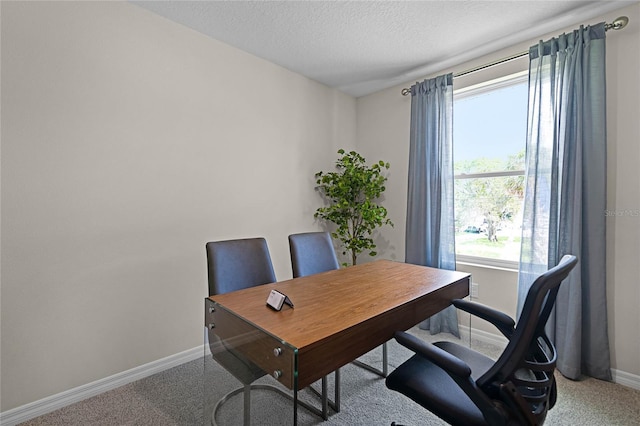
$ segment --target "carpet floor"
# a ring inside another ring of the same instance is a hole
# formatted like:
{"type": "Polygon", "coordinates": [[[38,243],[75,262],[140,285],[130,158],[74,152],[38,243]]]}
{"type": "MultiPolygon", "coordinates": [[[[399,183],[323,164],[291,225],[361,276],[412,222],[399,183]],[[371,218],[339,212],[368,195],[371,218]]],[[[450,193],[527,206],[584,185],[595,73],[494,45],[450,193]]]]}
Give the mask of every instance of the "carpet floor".
{"type": "MultiPolygon", "coordinates": [[[[239,382],[208,356],[184,364],[25,422],[23,426],[111,425],[198,425],[209,424],[212,407],[222,396],[239,386],[239,382]]],[[[394,421],[402,425],[444,425],[445,423],[401,394],[386,389],[383,378],[350,363],[341,369],[341,411],[335,414],[332,410],[326,422],[300,407],[298,425],[389,425],[394,421]]],[[[558,403],[548,414],[545,424],[562,426],[585,425],[640,425],[640,391],[619,385],[590,378],[573,382],[556,373],[558,385],[558,403]]],[[[252,425],[288,425],[293,423],[291,401],[273,392],[258,390],[252,392],[252,425]]],[[[242,395],[237,395],[221,406],[216,419],[219,426],[242,424],[242,395]]],[[[410,357],[412,353],[391,340],[388,344],[390,371],[410,357]]],[[[502,348],[472,339],[471,347],[495,359],[502,348]]],[[[383,353],[379,347],[359,359],[380,368],[383,353]]],[[[430,341],[458,339],[447,334],[432,336],[416,327],[410,332],[430,341]]],[[[298,393],[300,398],[317,406],[319,401],[310,391],[304,390],[298,393]]],[[[279,385],[273,378],[266,376],[256,382],[279,385]]],[[[333,396],[333,374],[329,380],[329,393],[333,396]]],[[[469,343],[468,334],[461,339],[469,343]]]]}

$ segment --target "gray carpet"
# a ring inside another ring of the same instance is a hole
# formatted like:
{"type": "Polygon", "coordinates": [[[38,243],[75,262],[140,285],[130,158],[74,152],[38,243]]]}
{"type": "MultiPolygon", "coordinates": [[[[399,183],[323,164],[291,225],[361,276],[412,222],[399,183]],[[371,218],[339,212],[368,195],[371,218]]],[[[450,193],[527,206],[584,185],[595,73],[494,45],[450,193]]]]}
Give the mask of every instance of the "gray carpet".
{"type": "MultiPolygon", "coordinates": [[[[206,425],[204,412],[209,414],[216,401],[239,384],[232,376],[207,357],[193,361],[53,412],[22,424],[26,426],[49,425],[206,425]]],[[[328,421],[324,421],[299,408],[299,425],[390,425],[392,421],[405,425],[442,425],[446,424],[405,397],[386,388],[383,379],[350,363],[341,369],[341,395],[342,409],[340,413],[331,413],[328,421]]],[[[638,425],[640,417],[640,391],[590,378],[582,381],[570,381],[557,374],[559,394],[557,405],[550,411],[545,425],[638,425]]],[[[252,392],[252,424],[261,426],[293,424],[291,404],[286,398],[272,392],[259,390],[252,392]]],[[[220,426],[242,424],[242,396],[238,395],[223,405],[218,414],[217,421],[220,426]]],[[[392,341],[389,345],[390,370],[408,358],[411,352],[392,341]]],[[[501,349],[472,339],[471,347],[495,359],[501,349]]],[[[447,334],[431,336],[427,332],[414,328],[411,332],[427,340],[458,340],[447,334]]],[[[379,348],[359,359],[380,367],[382,354],[379,348]]],[[[318,405],[318,399],[307,390],[300,392],[300,398],[318,405]]],[[[261,379],[256,383],[278,384],[268,376],[261,379]]],[[[333,392],[333,374],[329,381],[330,392],[333,392]]],[[[468,335],[463,337],[463,341],[468,341],[468,335]]]]}

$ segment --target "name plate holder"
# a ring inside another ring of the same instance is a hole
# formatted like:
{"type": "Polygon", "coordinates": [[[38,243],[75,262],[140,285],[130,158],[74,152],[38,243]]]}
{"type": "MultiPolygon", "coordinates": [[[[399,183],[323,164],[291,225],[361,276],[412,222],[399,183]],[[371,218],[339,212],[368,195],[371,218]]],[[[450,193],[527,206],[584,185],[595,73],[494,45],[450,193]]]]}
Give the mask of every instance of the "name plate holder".
{"type": "Polygon", "coordinates": [[[290,299],[284,294],[276,290],[271,290],[266,303],[269,307],[277,311],[281,310],[284,304],[289,305],[292,309],[294,306],[290,299]]]}

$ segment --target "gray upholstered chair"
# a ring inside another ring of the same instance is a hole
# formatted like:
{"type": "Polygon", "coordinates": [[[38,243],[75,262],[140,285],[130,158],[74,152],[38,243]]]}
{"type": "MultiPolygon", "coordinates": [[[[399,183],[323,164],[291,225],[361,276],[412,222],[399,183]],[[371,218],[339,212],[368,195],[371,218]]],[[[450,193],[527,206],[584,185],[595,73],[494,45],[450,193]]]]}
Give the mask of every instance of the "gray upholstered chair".
{"type": "Polygon", "coordinates": [[[311,275],[332,270],[339,269],[340,267],[329,232],[311,232],[288,235],[292,266],[293,278],[311,275]]]}
{"type": "MultiPolygon", "coordinates": [[[[294,278],[320,273],[340,268],[331,237],[328,232],[310,232],[288,235],[293,275],[294,278]]],[[[383,370],[379,370],[372,367],[357,360],[352,363],[380,375],[386,378],[387,372],[387,349],[386,342],[383,346],[383,370]]],[[[334,372],[335,376],[335,387],[334,402],[329,404],[336,412],[340,412],[340,371],[339,369],[334,372]]],[[[326,395],[326,376],[322,380],[323,391],[326,395]]],[[[323,406],[326,402],[323,399],[323,406]]]]}
{"type": "Polygon", "coordinates": [[[206,244],[208,268],[209,295],[221,294],[259,285],[276,282],[276,278],[265,238],[244,239],[210,242],[206,244]]]}
{"type": "MultiPolygon", "coordinates": [[[[275,276],[267,244],[264,238],[245,239],[210,242],[206,243],[208,274],[209,296],[221,294],[259,285],[276,282],[275,276]]],[[[270,385],[251,385],[254,381],[267,374],[241,354],[226,345],[211,329],[208,334],[210,348],[214,359],[242,383],[243,387],[235,390],[224,396],[214,407],[211,422],[215,425],[216,413],[223,403],[236,394],[244,391],[244,425],[250,425],[250,389],[271,389],[287,397],[290,396],[280,389],[270,385]]]]}
{"type": "MultiPolygon", "coordinates": [[[[294,278],[306,276],[337,269],[340,267],[339,263],[337,259],[329,233],[323,232],[305,233],[293,234],[288,236],[290,251],[293,276],[294,278]]],[[[323,407],[330,405],[336,412],[340,412],[340,372],[339,369],[334,372],[334,402],[329,402],[327,396],[327,376],[323,377],[321,382],[322,390],[322,403],[323,407]]],[[[318,394],[313,387],[309,388],[318,394]]]]}
{"type": "MultiPolygon", "coordinates": [[[[209,292],[210,296],[239,290],[265,284],[277,282],[267,244],[264,238],[243,239],[211,242],[206,244],[209,292]]],[[[319,409],[304,401],[295,398],[280,388],[269,384],[251,384],[267,374],[242,354],[225,344],[213,331],[209,329],[208,334],[210,350],[214,359],[241,382],[244,386],[227,394],[214,406],[211,422],[216,425],[216,412],[227,400],[240,392],[244,392],[244,425],[250,425],[250,389],[272,390],[289,399],[294,401],[294,410],[301,406],[326,420],[329,416],[326,403],[319,409]]],[[[323,401],[327,401],[326,385],[323,392],[320,396],[323,401]]]]}
{"type": "Polygon", "coordinates": [[[395,332],[397,342],[417,353],[392,372],[386,380],[387,387],[403,394],[452,425],[478,426],[519,425],[542,425],[548,411],[556,402],[556,387],[554,372],[556,364],[556,349],[546,334],[544,328],[554,304],[560,285],[577,263],[576,256],[567,255],[562,258],[559,264],[537,278],[529,290],[517,326],[511,318],[503,313],[473,302],[458,299],[452,302],[456,307],[488,321],[494,325],[509,341],[499,358],[495,361],[467,347],[451,342],[439,342],[431,344],[405,332],[395,332]]]}

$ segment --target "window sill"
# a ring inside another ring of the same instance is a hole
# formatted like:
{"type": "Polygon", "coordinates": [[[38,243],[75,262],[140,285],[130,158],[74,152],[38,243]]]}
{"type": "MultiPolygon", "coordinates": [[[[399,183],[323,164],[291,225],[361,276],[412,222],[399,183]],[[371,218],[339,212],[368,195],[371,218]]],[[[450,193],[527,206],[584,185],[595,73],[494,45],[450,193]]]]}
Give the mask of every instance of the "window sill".
{"type": "Polygon", "coordinates": [[[512,272],[518,272],[519,268],[518,262],[514,261],[507,261],[503,260],[486,258],[469,256],[458,255],[456,258],[456,264],[488,269],[498,270],[512,272]]]}

